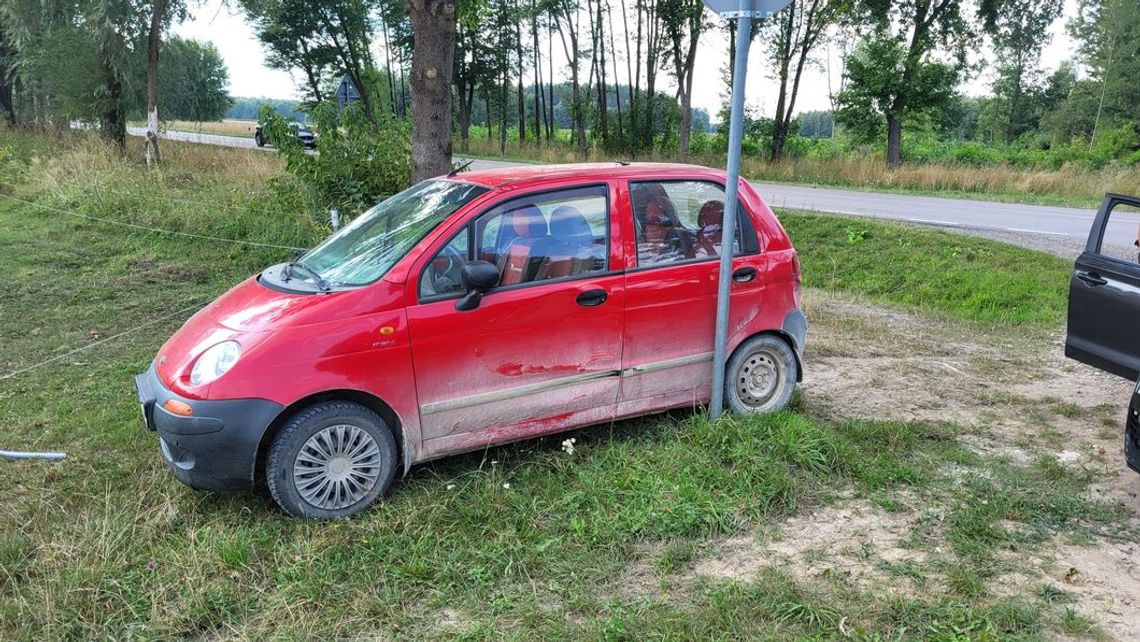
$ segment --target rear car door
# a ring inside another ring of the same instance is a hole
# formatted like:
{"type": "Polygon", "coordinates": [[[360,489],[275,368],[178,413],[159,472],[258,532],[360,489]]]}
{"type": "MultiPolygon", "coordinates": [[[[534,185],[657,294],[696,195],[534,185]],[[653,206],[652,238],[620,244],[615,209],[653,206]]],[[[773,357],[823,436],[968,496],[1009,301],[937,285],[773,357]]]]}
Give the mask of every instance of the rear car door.
{"type": "Polygon", "coordinates": [[[425,456],[430,457],[610,419],[618,392],[624,311],[623,275],[610,271],[610,185],[600,184],[551,190],[510,197],[472,219],[420,265],[415,304],[407,307],[425,456]],[[463,293],[458,274],[464,262],[479,259],[499,266],[500,284],[486,293],[475,310],[457,311],[456,302],[463,293]]]}
{"type": "Polygon", "coordinates": [[[1106,196],[1095,218],[1085,250],[1077,259],[1070,283],[1066,356],[1131,380],[1136,380],[1140,371],[1140,247],[1140,198],[1110,194],[1106,196]]]}
{"type": "MultiPolygon", "coordinates": [[[[669,180],[632,181],[620,200],[630,239],[626,243],[627,267],[626,284],[626,318],[619,415],[629,415],[672,407],[701,404],[710,397],[718,273],[725,192],[722,184],[706,180],[669,180]]],[[[732,315],[729,328],[737,328],[762,292],[764,264],[753,222],[742,204],[738,202],[737,236],[733,262],[732,315]]]]}

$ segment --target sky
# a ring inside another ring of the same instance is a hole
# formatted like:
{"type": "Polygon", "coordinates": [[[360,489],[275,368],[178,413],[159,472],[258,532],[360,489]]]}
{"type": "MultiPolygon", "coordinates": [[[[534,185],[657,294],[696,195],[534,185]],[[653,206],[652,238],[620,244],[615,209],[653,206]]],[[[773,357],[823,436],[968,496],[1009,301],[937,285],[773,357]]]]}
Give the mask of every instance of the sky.
{"type": "MultiPolygon", "coordinates": [[[[194,11],[190,19],[175,28],[178,35],[214,43],[228,66],[231,96],[283,98],[299,98],[296,80],[290,73],[266,68],[264,53],[251,28],[238,10],[223,0],[209,0],[194,11]]],[[[692,102],[694,107],[707,109],[715,122],[727,92],[723,78],[728,56],[728,36],[719,19],[712,18],[716,26],[702,35],[698,50],[692,102]]],[[[838,90],[842,54],[835,45],[820,52],[818,64],[805,72],[795,112],[830,109],[827,61],[830,60],[832,91],[838,90]]],[[[750,54],[746,99],[749,108],[767,116],[773,116],[776,88],[759,41],[755,41],[750,54]]],[[[1073,53],[1073,42],[1065,32],[1065,24],[1076,11],[1076,0],[1065,0],[1064,16],[1052,25],[1050,42],[1042,49],[1042,65],[1050,71],[1073,53]]],[[[968,95],[986,95],[992,82],[992,72],[986,71],[966,81],[961,88],[968,95]]],[[[565,56],[560,54],[561,46],[555,42],[555,80],[568,79],[565,56]]],[[[620,81],[625,82],[625,53],[619,50],[620,81]]],[[[668,91],[675,91],[675,85],[666,73],[661,73],[668,91]]],[[[977,58],[992,58],[987,45],[977,52],[977,58]]],[[[625,39],[616,23],[616,40],[620,43],[625,39]]]]}

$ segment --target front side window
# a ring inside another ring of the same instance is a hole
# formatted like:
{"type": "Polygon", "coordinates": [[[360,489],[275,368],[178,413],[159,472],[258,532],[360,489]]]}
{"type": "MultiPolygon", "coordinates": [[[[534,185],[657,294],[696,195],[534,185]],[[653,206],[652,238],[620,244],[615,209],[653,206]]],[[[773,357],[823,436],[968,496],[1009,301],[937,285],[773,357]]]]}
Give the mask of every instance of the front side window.
{"type": "Polygon", "coordinates": [[[329,284],[339,286],[357,286],[369,284],[380,278],[424,236],[457,210],[488,190],[484,187],[462,182],[445,180],[427,180],[387,199],[370,209],[301,257],[300,263],[329,284]]]}
{"type": "MultiPolygon", "coordinates": [[[[713,183],[698,181],[631,182],[631,198],[637,243],[639,266],[650,266],[717,257],[721,252],[725,194],[723,187],[713,183]]],[[[742,225],[737,225],[734,253],[739,254],[742,225]]],[[[738,223],[743,217],[743,209],[739,212],[738,223]]]]}
{"type": "Polygon", "coordinates": [[[1110,208],[1098,251],[1100,255],[1130,263],[1140,262],[1140,207],[1129,202],[1113,202],[1110,208]]]}
{"type": "Polygon", "coordinates": [[[499,270],[501,286],[588,275],[606,270],[609,227],[608,187],[598,186],[545,193],[511,200],[488,211],[458,233],[427,265],[421,278],[419,288],[421,298],[461,294],[463,290],[460,276],[463,265],[472,259],[493,263],[499,270]]]}

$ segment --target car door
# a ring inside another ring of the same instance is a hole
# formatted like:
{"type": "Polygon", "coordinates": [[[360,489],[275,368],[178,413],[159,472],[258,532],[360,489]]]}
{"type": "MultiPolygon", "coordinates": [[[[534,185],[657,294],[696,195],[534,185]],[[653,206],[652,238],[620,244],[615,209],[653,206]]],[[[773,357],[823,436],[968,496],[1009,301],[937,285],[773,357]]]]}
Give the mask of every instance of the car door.
{"type": "MultiPolygon", "coordinates": [[[[624,416],[671,407],[703,403],[710,397],[719,257],[722,240],[717,234],[723,222],[724,187],[716,182],[696,180],[632,181],[620,200],[631,240],[626,242],[626,254],[630,256],[626,279],[626,319],[619,413],[624,416]]],[[[734,328],[751,307],[745,299],[758,297],[762,287],[762,259],[753,222],[740,204],[738,208],[737,242],[733,260],[734,280],[731,291],[734,328]]]]}
{"type": "Polygon", "coordinates": [[[624,310],[623,275],[610,271],[610,185],[601,184],[513,196],[477,216],[420,264],[415,304],[407,307],[425,456],[429,457],[601,421],[611,418],[618,391],[624,310]],[[501,271],[500,284],[486,293],[473,311],[457,311],[456,302],[462,293],[456,265],[475,259],[497,263],[501,271]]]}
{"type": "Polygon", "coordinates": [[[1104,200],[1094,221],[1085,250],[1076,261],[1070,284],[1067,334],[1065,351],[1067,356],[1134,381],[1140,371],[1140,259],[1140,198],[1108,194],[1104,200]]]}

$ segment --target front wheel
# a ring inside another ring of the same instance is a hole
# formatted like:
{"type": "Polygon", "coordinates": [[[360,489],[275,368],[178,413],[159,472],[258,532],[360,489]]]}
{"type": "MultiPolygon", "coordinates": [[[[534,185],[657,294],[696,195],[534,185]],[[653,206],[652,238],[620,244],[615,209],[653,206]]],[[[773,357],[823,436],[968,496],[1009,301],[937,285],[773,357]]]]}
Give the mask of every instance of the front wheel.
{"type": "Polygon", "coordinates": [[[747,340],[738,347],[726,365],[725,388],[725,398],[730,409],[737,414],[755,414],[779,411],[789,403],[795,390],[799,369],[795,355],[786,341],[776,335],[760,335],[747,340]]]}
{"type": "Polygon", "coordinates": [[[373,505],[389,488],[394,478],[398,459],[395,440],[390,429],[376,413],[359,404],[345,401],[327,401],[315,405],[294,416],[273,440],[266,465],[267,484],[275,501],[289,514],[303,518],[331,519],[351,516],[373,505]]]}
{"type": "Polygon", "coordinates": [[[264,147],[266,143],[266,140],[263,134],[259,131],[257,131],[254,136],[256,147],[264,147]]]}

